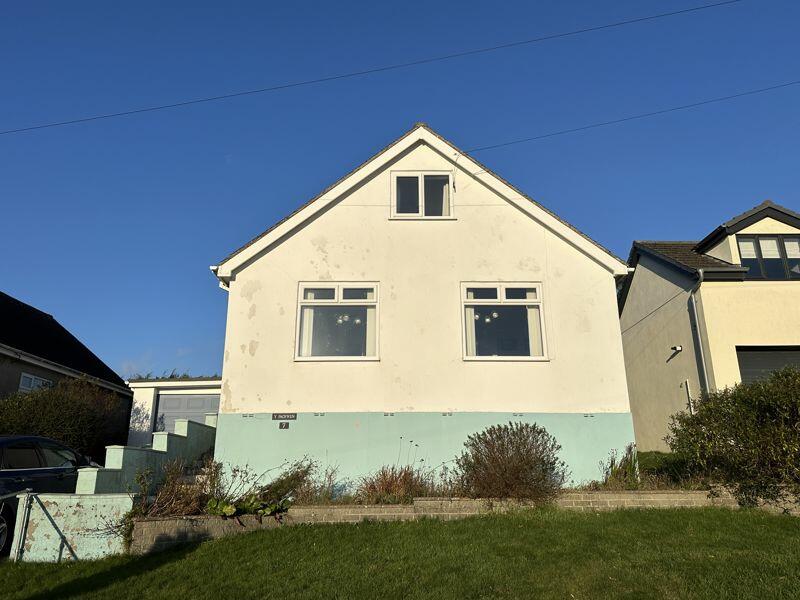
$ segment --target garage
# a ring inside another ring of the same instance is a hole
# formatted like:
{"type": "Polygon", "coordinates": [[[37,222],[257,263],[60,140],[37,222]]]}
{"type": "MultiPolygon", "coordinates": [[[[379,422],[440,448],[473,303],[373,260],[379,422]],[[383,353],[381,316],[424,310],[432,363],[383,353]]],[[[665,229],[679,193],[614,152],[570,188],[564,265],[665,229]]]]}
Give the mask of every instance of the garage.
{"type": "Polygon", "coordinates": [[[765,346],[763,347],[737,347],[737,357],[739,365],[741,379],[742,383],[750,383],[766,377],[773,371],[789,366],[794,366],[800,368],[800,346],[765,346]]]}
{"type": "Polygon", "coordinates": [[[198,422],[204,423],[206,413],[218,413],[220,394],[181,394],[160,392],[158,396],[156,430],[161,431],[173,432],[175,419],[187,419],[198,422]]]}

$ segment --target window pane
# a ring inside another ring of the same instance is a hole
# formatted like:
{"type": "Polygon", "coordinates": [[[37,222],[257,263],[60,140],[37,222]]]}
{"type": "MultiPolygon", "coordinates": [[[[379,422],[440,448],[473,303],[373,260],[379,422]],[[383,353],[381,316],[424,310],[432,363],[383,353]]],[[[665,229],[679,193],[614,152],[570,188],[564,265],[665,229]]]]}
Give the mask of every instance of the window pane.
{"type": "Polygon", "coordinates": [[[374,288],[345,288],[343,291],[343,300],[374,300],[375,297],[374,292],[374,288]]]}
{"type": "MultiPolygon", "coordinates": [[[[522,306],[498,305],[468,306],[464,316],[469,320],[466,324],[468,329],[467,350],[468,355],[475,356],[531,356],[531,336],[529,330],[529,307],[522,306]]],[[[535,325],[538,331],[538,321],[535,325]]]]}
{"type": "Polygon", "coordinates": [[[529,336],[531,352],[532,356],[544,356],[543,341],[539,306],[529,306],[528,310],[529,336]]]}
{"type": "Polygon", "coordinates": [[[419,184],[418,177],[414,176],[401,176],[396,178],[396,210],[397,214],[419,214],[419,184]]]}
{"type": "Polygon", "coordinates": [[[45,462],[45,466],[50,467],[68,467],[77,465],[77,458],[73,452],[63,447],[51,444],[41,443],[40,446],[45,462]]]}
{"type": "Polygon", "coordinates": [[[771,259],[780,258],[780,254],[778,246],[778,242],[777,238],[760,238],[759,243],[763,259],[771,259]]]}
{"type": "Polygon", "coordinates": [[[739,239],[738,243],[741,261],[742,266],[749,269],[746,275],[747,278],[762,278],[761,268],[757,256],[755,244],[755,240],[751,239],[739,239]]]}
{"type": "Polygon", "coordinates": [[[335,306],[320,306],[302,307],[301,318],[299,356],[329,356],[334,357],[375,356],[375,307],[340,305],[335,306]]]}
{"type": "Polygon", "coordinates": [[[754,240],[750,239],[742,239],[738,240],[740,255],[742,259],[753,259],[757,258],[754,240]]]}
{"type": "Polygon", "coordinates": [[[306,300],[334,300],[335,296],[335,288],[304,288],[303,298],[306,300]]]}
{"type": "Polygon", "coordinates": [[[20,385],[20,389],[23,389],[28,390],[32,389],[33,383],[33,381],[31,377],[26,375],[22,375],[20,385]]]}
{"type": "Polygon", "coordinates": [[[759,242],[762,258],[762,265],[765,277],[769,279],[785,279],[786,275],[783,260],[780,254],[778,242],[778,238],[760,238],[759,242]]]}
{"type": "Polygon", "coordinates": [[[785,238],[784,243],[787,258],[794,259],[800,259],[800,238],[785,238]]]}
{"type": "Polygon", "coordinates": [[[449,176],[445,175],[429,175],[424,177],[424,216],[449,216],[449,176]]]}
{"type": "Polygon", "coordinates": [[[506,300],[532,300],[537,299],[537,292],[536,288],[506,288],[505,293],[506,300]]]}
{"type": "Polygon", "coordinates": [[[800,238],[784,238],[784,245],[786,252],[788,270],[789,268],[790,277],[795,278],[800,278],[800,238]]]}
{"type": "Polygon", "coordinates": [[[33,444],[18,444],[11,446],[6,446],[3,451],[4,459],[4,467],[8,469],[19,469],[40,468],[40,461],[33,444]]]}
{"type": "Polygon", "coordinates": [[[471,300],[494,299],[498,299],[497,292],[497,288],[467,288],[467,293],[466,297],[471,300]]]}

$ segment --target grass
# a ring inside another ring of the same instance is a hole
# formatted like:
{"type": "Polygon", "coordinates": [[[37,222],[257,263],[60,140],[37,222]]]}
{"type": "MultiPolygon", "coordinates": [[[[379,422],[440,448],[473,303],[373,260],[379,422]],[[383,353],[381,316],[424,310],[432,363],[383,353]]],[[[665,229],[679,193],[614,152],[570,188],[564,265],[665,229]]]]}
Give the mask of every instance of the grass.
{"type": "Polygon", "coordinates": [[[298,526],[249,534],[144,557],[116,557],[101,561],[64,564],[0,564],[0,595],[5,599],[86,598],[101,599],[189,598],[223,600],[227,598],[561,598],[591,599],[616,598],[800,598],[800,520],[753,511],[714,509],[650,510],[587,514],[553,510],[534,510],[507,515],[493,515],[449,522],[365,523],[357,525],[298,526]]]}

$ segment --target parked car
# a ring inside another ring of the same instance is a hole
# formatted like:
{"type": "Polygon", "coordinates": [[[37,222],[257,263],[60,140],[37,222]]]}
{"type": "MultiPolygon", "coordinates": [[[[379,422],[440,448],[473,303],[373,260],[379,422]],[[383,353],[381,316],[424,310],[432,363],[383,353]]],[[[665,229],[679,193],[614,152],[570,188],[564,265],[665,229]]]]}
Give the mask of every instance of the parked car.
{"type": "Polygon", "coordinates": [[[78,468],[94,465],[90,459],[54,440],[36,436],[0,436],[0,557],[9,554],[13,536],[17,499],[15,494],[28,489],[35,493],[74,493],[76,486],[78,468]]]}

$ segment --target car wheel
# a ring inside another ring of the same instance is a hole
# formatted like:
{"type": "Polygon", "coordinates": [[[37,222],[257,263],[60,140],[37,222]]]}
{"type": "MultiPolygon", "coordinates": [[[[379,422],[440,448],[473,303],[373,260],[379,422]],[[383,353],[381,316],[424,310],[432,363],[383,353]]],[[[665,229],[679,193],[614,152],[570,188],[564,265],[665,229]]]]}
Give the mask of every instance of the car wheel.
{"type": "Polygon", "coordinates": [[[13,536],[14,520],[12,512],[8,507],[4,507],[0,513],[0,557],[7,557],[10,553],[13,536]]]}

